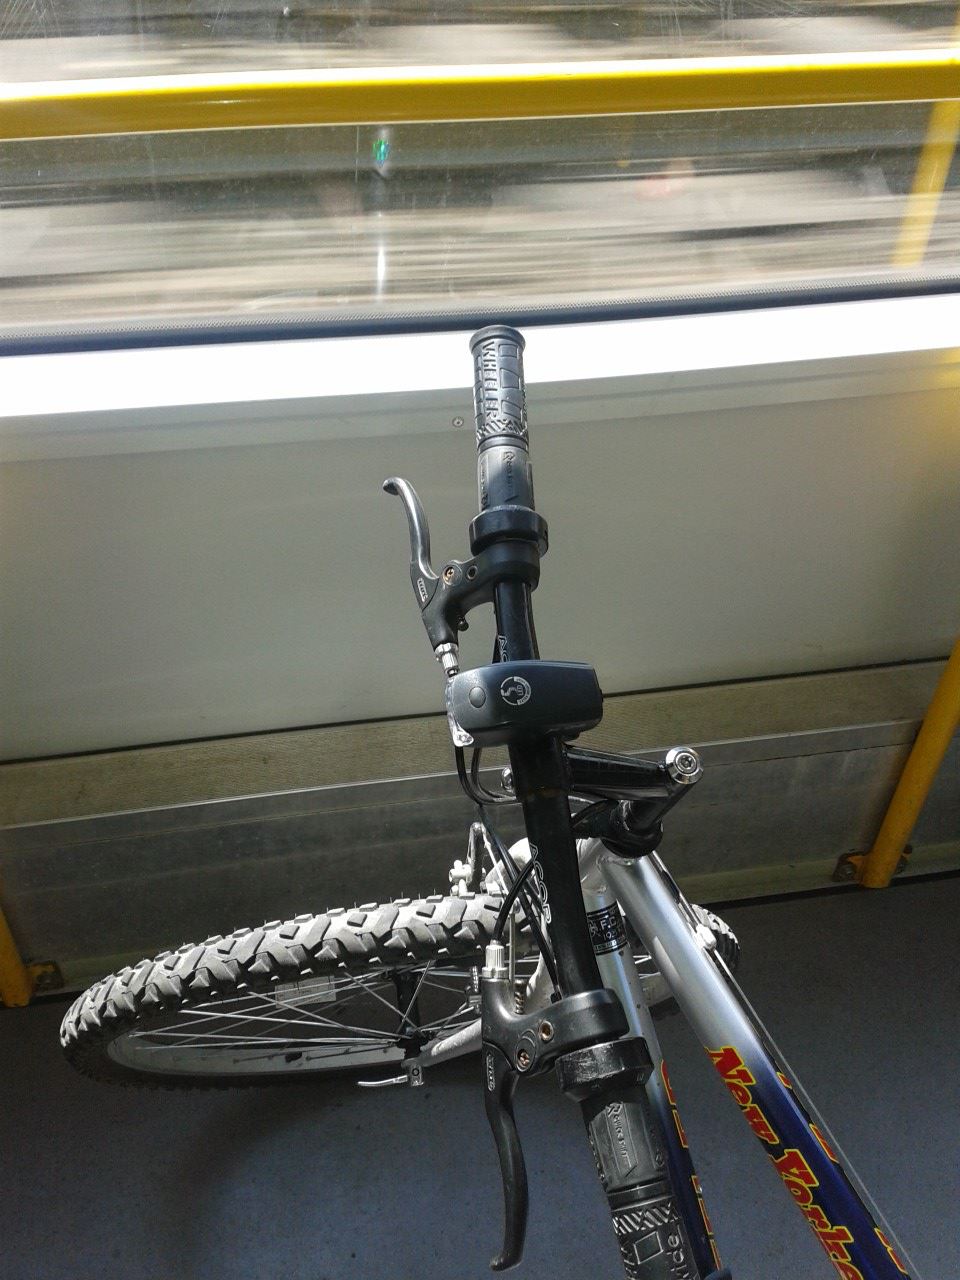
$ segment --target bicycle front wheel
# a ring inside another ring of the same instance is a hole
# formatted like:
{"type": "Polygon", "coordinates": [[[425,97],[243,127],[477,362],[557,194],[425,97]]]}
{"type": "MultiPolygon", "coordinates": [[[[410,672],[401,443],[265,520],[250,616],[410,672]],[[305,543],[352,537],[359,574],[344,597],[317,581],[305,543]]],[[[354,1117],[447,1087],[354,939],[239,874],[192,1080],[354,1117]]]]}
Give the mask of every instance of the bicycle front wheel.
{"type": "Polygon", "coordinates": [[[435,896],[303,915],[187,945],[126,968],[94,985],[74,1002],[61,1023],[61,1044],[70,1063],[87,1076],[118,1083],[175,1087],[220,1087],[269,1084],[320,1073],[351,1073],[376,1078],[434,1042],[450,1036],[478,1017],[474,969],[491,937],[503,898],[490,894],[456,897],[435,896]]]}

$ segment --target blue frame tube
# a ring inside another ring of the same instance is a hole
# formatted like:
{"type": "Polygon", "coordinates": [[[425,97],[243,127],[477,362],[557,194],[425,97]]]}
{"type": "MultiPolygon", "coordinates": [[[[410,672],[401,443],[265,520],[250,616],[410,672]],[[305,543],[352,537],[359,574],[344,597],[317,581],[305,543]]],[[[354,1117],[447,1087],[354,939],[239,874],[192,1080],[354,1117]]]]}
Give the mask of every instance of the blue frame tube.
{"type": "Polygon", "coordinates": [[[696,1262],[703,1276],[721,1269],[722,1263],[688,1144],[674,1093],[670,1084],[666,1063],[658,1052],[654,1054],[655,1070],[646,1087],[647,1094],[661,1123],[674,1192],[684,1218],[693,1248],[696,1262]]]}
{"type": "Polygon", "coordinates": [[[837,1151],[797,1097],[791,1079],[763,1045],[759,1054],[754,1043],[743,1049],[729,1044],[708,1050],[709,1057],[835,1269],[844,1280],[899,1280],[910,1275],[894,1243],[858,1192],[837,1151]]]}

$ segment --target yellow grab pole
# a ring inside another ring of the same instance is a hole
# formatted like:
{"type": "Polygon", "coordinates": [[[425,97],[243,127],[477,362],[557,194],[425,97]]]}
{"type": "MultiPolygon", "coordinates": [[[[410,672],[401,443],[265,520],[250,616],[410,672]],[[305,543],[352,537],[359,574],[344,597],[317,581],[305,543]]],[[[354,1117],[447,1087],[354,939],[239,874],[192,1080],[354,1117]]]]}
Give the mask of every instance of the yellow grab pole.
{"type": "Polygon", "coordinates": [[[868,888],[885,888],[892,878],[940,765],[960,721],[960,638],[955,644],[927,710],[924,719],[873,846],[858,867],[858,882],[868,888]]]}
{"type": "MultiPolygon", "coordinates": [[[[960,133],[960,100],[944,100],[936,102],[932,108],[925,139],[918,163],[893,258],[894,265],[904,267],[918,266],[924,259],[960,133]]],[[[952,38],[960,40],[960,9],[952,38]]]]}
{"type": "Polygon", "coordinates": [[[917,266],[924,259],[960,132],[960,100],[947,100],[936,103],[932,109],[926,137],[918,164],[893,259],[894,265],[902,267],[917,266]]]}
{"type": "Polygon", "coordinates": [[[34,977],[22,960],[2,910],[0,910],[0,1000],[7,1006],[23,1006],[29,1003],[34,988],[34,977]]]}
{"type": "Polygon", "coordinates": [[[0,138],[9,140],[172,131],[344,124],[382,126],[390,123],[545,118],[881,102],[932,101],[960,98],[960,49],[951,47],[939,49],[837,54],[712,57],[615,61],[237,72],[229,75],[192,74],[0,84],[0,138]]]}

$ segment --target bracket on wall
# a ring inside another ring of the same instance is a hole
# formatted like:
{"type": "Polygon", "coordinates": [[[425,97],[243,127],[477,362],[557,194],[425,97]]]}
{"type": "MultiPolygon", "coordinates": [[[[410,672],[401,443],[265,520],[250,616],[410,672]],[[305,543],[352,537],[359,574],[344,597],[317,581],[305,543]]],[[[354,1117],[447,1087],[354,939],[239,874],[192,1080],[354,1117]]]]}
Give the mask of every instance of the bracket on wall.
{"type": "MultiPolygon", "coordinates": [[[[840,883],[851,883],[859,880],[861,869],[868,855],[864,853],[849,853],[839,856],[832,876],[833,880],[840,883]]],[[[907,868],[912,850],[912,845],[906,845],[903,850],[893,870],[892,875],[899,875],[907,868]]]]}
{"type": "Polygon", "coordinates": [[[52,961],[25,963],[21,956],[15,940],[3,912],[0,907],[0,1003],[8,1007],[22,1007],[28,1004],[35,993],[46,990],[55,990],[63,985],[63,978],[58,966],[52,961]]]}

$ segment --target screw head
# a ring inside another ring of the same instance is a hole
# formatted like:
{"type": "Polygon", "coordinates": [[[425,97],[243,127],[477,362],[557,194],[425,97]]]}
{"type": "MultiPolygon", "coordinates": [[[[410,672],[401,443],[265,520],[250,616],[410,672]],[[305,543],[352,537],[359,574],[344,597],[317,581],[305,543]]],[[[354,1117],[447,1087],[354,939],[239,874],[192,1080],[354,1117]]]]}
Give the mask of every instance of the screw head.
{"type": "Polygon", "coordinates": [[[540,1024],[539,1033],[541,1040],[548,1043],[553,1037],[555,1033],[553,1024],[545,1020],[540,1024]]]}
{"type": "Polygon", "coordinates": [[[448,566],[443,571],[442,577],[445,584],[449,585],[453,583],[456,575],[456,571],[453,566],[448,566]]]}
{"type": "Polygon", "coordinates": [[[516,1060],[518,1067],[522,1070],[528,1069],[531,1063],[531,1055],[526,1049],[522,1048],[517,1052],[516,1060]]]}
{"type": "Polygon", "coordinates": [[[690,785],[698,781],[702,774],[703,770],[701,759],[696,751],[688,747],[679,747],[670,749],[665,758],[665,766],[672,779],[680,785],[690,785]]]}

